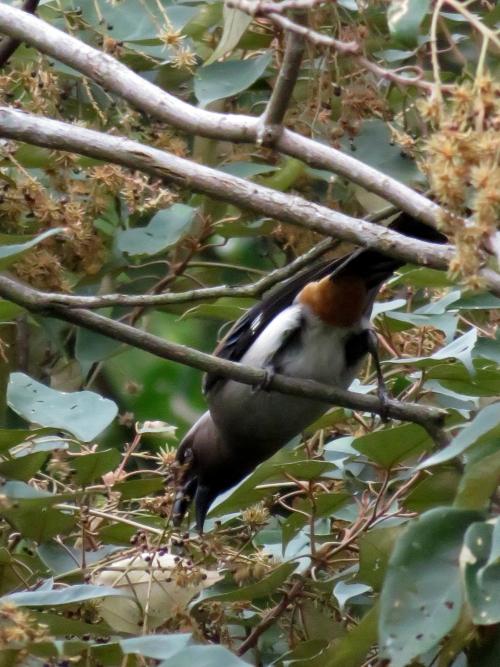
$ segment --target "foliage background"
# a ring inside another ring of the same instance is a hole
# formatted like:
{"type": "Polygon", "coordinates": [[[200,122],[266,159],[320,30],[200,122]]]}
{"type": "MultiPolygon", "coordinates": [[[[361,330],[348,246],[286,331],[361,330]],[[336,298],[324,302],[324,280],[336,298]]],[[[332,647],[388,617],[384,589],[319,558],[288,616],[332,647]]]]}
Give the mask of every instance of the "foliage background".
{"type": "MultiPolygon", "coordinates": [[[[447,448],[432,455],[433,440],[418,424],[381,423],[377,416],[335,407],[299,441],[285,448],[214,506],[203,540],[193,532],[173,537],[168,520],[173,495],[172,466],[174,445],[204,408],[199,372],[2,300],[0,306],[2,408],[1,459],[0,618],[1,664],[189,664],[326,665],[498,666],[500,658],[500,595],[498,510],[500,391],[497,296],[485,292],[479,274],[482,239],[494,239],[498,217],[499,167],[498,8],[487,2],[306,2],[308,25],[318,33],[362,45],[362,55],[379,70],[308,38],[285,124],[304,135],[335,146],[417,190],[429,192],[453,214],[475,216],[467,227],[448,214],[440,220],[458,249],[449,273],[407,265],[384,287],[374,320],[382,342],[385,375],[393,397],[446,409],[447,448]],[[202,595],[188,608],[180,591],[202,589],[202,595]],[[111,614],[121,607],[137,627],[125,626],[111,614]],[[214,584],[215,568],[225,577],[214,584]]],[[[242,285],[286,264],[321,240],[319,234],[247,212],[174,184],[90,158],[2,140],[0,219],[0,267],[38,289],[76,294],[181,292],[202,286],[242,285]]],[[[265,13],[256,19],[219,2],[53,0],[39,2],[40,18],[113,56],[170,93],[194,105],[222,113],[258,115],[264,111],[284,57],[284,32],[265,13]]],[[[66,65],[23,44],[0,74],[2,104],[131,138],[286,193],[299,195],[358,218],[393,212],[384,200],[355,183],[263,146],[190,136],[144,114],[66,65]]],[[[168,339],[210,352],[225,329],[255,299],[238,297],[149,308],[112,307],[102,312],[168,339]]],[[[368,365],[355,388],[365,393],[375,390],[374,369],[368,365]]],[[[305,19],[291,5],[287,15],[300,23],[305,19]]],[[[344,242],[333,249],[337,255],[349,249],[344,242]]]]}

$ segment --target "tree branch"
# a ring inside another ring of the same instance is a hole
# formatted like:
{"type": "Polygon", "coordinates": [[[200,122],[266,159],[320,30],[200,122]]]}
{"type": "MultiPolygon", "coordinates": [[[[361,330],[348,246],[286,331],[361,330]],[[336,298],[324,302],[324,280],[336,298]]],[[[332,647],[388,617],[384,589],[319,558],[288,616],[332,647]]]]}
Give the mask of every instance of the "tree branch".
{"type": "MultiPolygon", "coordinates": [[[[6,276],[0,276],[0,296],[33,312],[56,318],[85,328],[151,353],[161,358],[166,359],[208,372],[216,373],[242,383],[257,386],[268,380],[266,371],[232,362],[179,344],[172,343],[161,338],[96,313],[82,309],[69,309],[54,302],[49,295],[15,281],[6,276]]],[[[276,373],[271,381],[270,388],[283,393],[321,400],[327,403],[356,410],[378,414],[386,414],[394,419],[413,422],[421,425],[433,434],[442,425],[445,415],[444,411],[415,404],[405,403],[390,399],[383,405],[376,397],[334,388],[311,380],[299,380],[276,373]]]]}
{"type": "MultiPolygon", "coordinates": [[[[435,87],[434,82],[423,80],[423,70],[417,66],[409,66],[393,70],[384,68],[363,56],[361,46],[355,41],[343,42],[323,33],[313,30],[282,15],[285,10],[281,5],[286,3],[260,2],[253,0],[226,0],[227,6],[236,8],[252,16],[264,16],[270,21],[282,29],[300,36],[305,40],[317,46],[327,47],[343,55],[351,56],[363,67],[371,72],[378,78],[388,80],[403,86],[416,86],[428,91],[433,91],[435,87]],[[413,71],[416,75],[410,78],[400,72],[413,71]]],[[[443,86],[441,90],[452,91],[454,86],[443,86]]],[[[318,3],[309,2],[308,7],[318,3]]]]}
{"type": "Polygon", "coordinates": [[[259,126],[257,136],[257,142],[266,145],[274,145],[283,130],[282,124],[297,80],[305,48],[305,41],[302,36],[289,32],[286,36],[286,45],[282,64],[270,98],[265,110],[259,121],[259,126]]]}
{"type": "MultiPolygon", "coordinates": [[[[144,112],[190,134],[228,141],[253,143],[257,141],[259,122],[258,118],[243,115],[221,114],[194,107],[172,96],[133,72],[110,56],[99,51],[66,34],[41,20],[5,4],[0,4],[0,31],[24,42],[72,67],[144,112]]],[[[384,198],[414,217],[436,227],[440,207],[422,195],[394,179],[342,152],[285,129],[275,144],[275,148],[283,153],[297,158],[313,167],[329,170],[360,185],[384,198]]]]}
{"type": "Polygon", "coordinates": [[[55,305],[64,306],[70,308],[77,308],[94,309],[115,306],[144,307],[154,307],[228,297],[259,297],[278,283],[289,278],[334,247],[339,242],[331,239],[325,239],[289,264],[266,275],[252,284],[233,287],[223,285],[180,292],[170,292],[158,294],[142,294],[138,295],[120,294],[108,294],[96,296],[82,296],[48,292],[40,292],[55,305]]]}
{"type": "MultiPolygon", "coordinates": [[[[0,135],[6,137],[53,149],[65,150],[123,165],[181,185],[267,216],[271,218],[310,229],[334,237],[379,250],[388,256],[438,269],[446,269],[454,254],[451,246],[438,245],[410,238],[381,226],[357,219],[308,201],[296,195],[289,195],[196,163],[122,137],[117,137],[46,118],[41,118],[6,107],[0,107],[0,135]]],[[[495,280],[489,282],[490,289],[500,294],[500,276],[495,280]]]]}
{"type": "MultiPolygon", "coordinates": [[[[4,37],[0,42],[0,68],[4,66],[16,50],[21,45],[21,40],[17,40],[13,38],[4,37]]],[[[21,9],[25,12],[33,14],[36,10],[40,0],[25,0],[25,1],[21,9]]]]}

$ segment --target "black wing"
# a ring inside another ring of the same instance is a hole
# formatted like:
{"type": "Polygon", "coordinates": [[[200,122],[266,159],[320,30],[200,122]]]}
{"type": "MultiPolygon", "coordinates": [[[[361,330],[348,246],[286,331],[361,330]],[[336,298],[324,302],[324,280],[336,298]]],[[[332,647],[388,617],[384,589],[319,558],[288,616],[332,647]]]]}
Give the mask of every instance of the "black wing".
{"type": "MultiPolygon", "coordinates": [[[[377,286],[405,262],[389,258],[379,251],[361,248],[334,260],[324,260],[305,270],[272,290],[261,301],[246,312],[233,326],[214,351],[215,356],[238,362],[263,330],[277,314],[292,304],[297,295],[307,283],[318,280],[328,275],[348,274],[367,275],[368,279],[367,284],[371,287],[370,280],[377,286]]],[[[445,243],[447,238],[435,229],[412,218],[402,212],[388,227],[405,235],[437,243],[445,243]]],[[[223,376],[209,372],[205,377],[203,389],[207,393],[223,376]]]]}
{"type": "MultiPolygon", "coordinates": [[[[331,273],[334,269],[345,261],[345,257],[337,259],[322,261],[307,269],[273,289],[258,303],[239,318],[215,349],[214,355],[235,362],[239,361],[264,329],[277,314],[292,304],[297,295],[307,283],[318,280],[331,273]]],[[[204,392],[208,392],[223,376],[213,373],[208,373],[205,377],[203,387],[204,392]]]]}

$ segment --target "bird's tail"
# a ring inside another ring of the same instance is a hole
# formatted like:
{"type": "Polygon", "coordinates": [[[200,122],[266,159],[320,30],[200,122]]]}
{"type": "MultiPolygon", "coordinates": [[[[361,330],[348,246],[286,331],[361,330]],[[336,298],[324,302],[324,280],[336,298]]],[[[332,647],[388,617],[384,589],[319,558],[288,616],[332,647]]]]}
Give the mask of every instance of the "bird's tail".
{"type": "MultiPolygon", "coordinates": [[[[355,276],[364,278],[366,286],[370,290],[379,286],[386,280],[399,268],[405,264],[404,260],[391,257],[377,250],[361,248],[344,257],[342,262],[335,267],[331,274],[331,278],[355,276]]],[[[405,213],[401,213],[388,227],[390,229],[408,237],[433,243],[442,244],[447,243],[447,237],[432,227],[413,218],[405,213]]]]}

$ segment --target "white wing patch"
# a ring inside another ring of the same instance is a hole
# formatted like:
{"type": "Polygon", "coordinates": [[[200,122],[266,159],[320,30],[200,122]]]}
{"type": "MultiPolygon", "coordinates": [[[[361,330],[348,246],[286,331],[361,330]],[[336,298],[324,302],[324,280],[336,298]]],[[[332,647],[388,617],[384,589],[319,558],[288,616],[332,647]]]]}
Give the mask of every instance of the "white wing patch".
{"type": "Polygon", "coordinates": [[[240,363],[262,368],[266,367],[282,346],[284,341],[287,339],[291,331],[298,329],[301,325],[302,314],[303,310],[301,304],[293,304],[285,309],[275,317],[261,333],[249,348],[242,358],[240,363]]]}

